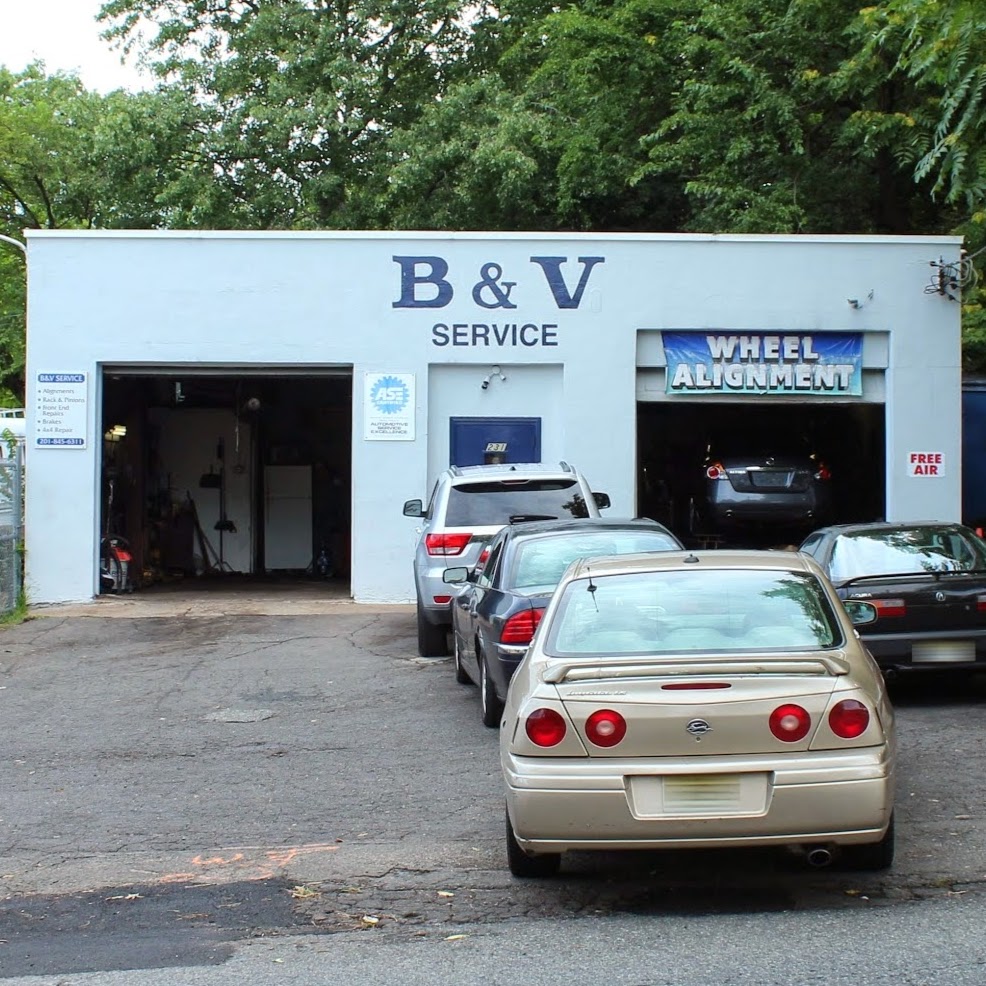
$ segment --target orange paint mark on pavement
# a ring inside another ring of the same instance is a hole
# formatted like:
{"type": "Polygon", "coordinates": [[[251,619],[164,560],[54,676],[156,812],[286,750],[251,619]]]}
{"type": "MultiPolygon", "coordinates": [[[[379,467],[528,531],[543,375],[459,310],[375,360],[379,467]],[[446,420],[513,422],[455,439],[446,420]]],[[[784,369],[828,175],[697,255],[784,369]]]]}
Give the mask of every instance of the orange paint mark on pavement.
{"type": "Polygon", "coordinates": [[[162,875],[157,882],[164,883],[226,883],[244,881],[260,881],[274,878],[277,874],[277,868],[282,868],[303,856],[325,853],[337,850],[338,846],[334,844],[312,844],[268,849],[257,847],[235,851],[231,853],[221,850],[216,855],[198,854],[189,861],[195,869],[162,875]]]}

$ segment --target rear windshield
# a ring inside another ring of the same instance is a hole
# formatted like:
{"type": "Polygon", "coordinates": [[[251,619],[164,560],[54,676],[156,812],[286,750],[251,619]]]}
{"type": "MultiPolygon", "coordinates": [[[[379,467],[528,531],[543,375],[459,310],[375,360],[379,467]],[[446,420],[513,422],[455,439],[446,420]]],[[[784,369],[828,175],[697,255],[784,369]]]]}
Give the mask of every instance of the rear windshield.
{"type": "Polygon", "coordinates": [[[454,486],[450,489],[445,526],[505,526],[515,520],[586,518],[589,512],[576,480],[562,479],[532,479],[520,481],[492,481],[454,486]]]}
{"type": "Polygon", "coordinates": [[[740,652],[752,650],[814,650],[841,645],[842,631],[825,591],[813,574],[779,571],[705,569],[701,571],[676,571],[607,576],[593,579],[579,579],[566,585],[545,643],[545,651],[553,656],[576,657],[610,654],[633,655],[692,652],[740,652]]]}
{"type": "Polygon", "coordinates": [[[872,531],[841,535],[836,539],[830,569],[832,578],[838,581],[865,576],[973,571],[986,568],[986,553],[981,542],[957,528],[928,526],[900,530],[872,531]]]}
{"type": "Polygon", "coordinates": [[[673,537],[659,530],[649,531],[645,530],[625,531],[610,530],[590,533],[576,533],[525,540],[518,544],[506,582],[506,587],[528,591],[555,588],[570,563],[580,558],[656,551],[677,550],[680,546],[673,537]]]}

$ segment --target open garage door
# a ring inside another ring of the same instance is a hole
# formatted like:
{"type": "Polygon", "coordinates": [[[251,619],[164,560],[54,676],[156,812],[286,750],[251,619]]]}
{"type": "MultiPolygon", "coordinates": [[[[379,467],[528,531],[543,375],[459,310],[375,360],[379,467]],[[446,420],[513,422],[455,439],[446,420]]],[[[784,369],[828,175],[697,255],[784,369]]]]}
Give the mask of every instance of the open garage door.
{"type": "Polygon", "coordinates": [[[810,529],[824,522],[850,522],[882,518],[885,508],[885,405],[876,403],[792,402],[774,399],[767,401],[679,401],[639,402],[637,413],[637,512],[668,524],[687,544],[758,547],[799,542],[810,529]],[[775,449],[778,456],[809,449],[828,474],[830,505],[824,517],[811,517],[798,522],[765,520],[741,525],[719,525],[708,517],[696,517],[695,501],[701,502],[710,456],[748,448],[775,449]]]}
{"type": "Polygon", "coordinates": [[[103,370],[102,401],[101,534],[104,541],[101,583],[104,591],[120,591],[121,572],[104,558],[112,550],[108,538],[122,539],[130,556],[129,589],[180,580],[187,585],[216,576],[229,584],[276,578],[317,578],[349,586],[351,493],[352,369],[348,368],[303,371],[178,367],[173,369],[108,367],[103,370]]]}

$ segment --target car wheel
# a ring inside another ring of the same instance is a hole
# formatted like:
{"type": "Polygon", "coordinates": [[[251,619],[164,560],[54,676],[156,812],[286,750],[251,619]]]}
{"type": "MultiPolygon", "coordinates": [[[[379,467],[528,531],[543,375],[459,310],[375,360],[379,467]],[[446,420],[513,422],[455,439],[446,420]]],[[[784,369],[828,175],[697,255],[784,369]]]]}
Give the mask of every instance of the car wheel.
{"type": "Polygon", "coordinates": [[[453,625],[453,654],[455,677],[456,682],[462,684],[472,684],[471,680],[464,668],[462,662],[462,649],[460,645],[460,638],[453,625]]]}
{"type": "Polygon", "coordinates": [[[443,625],[436,626],[428,621],[420,605],[417,610],[417,628],[418,650],[421,657],[440,657],[448,655],[447,628],[443,625]]]}
{"type": "Polygon", "coordinates": [[[491,728],[499,727],[504,707],[496,694],[494,684],[490,675],[486,658],[480,653],[479,658],[480,692],[482,719],[484,725],[491,728]]]}
{"type": "Polygon", "coordinates": [[[560,866],[561,853],[551,853],[532,855],[525,852],[516,841],[508,813],[506,813],[506,845],[509,869],[514,876],[522,878],[542,878],[551,877],[557,874],[560,866]]]}
{"type": "Polygon", "coordinates": [[[885,836],[877,843],[847,846],[842,849],[842,864],[844,868],[859,871],[876,871],[888,869],[893,863],[895,852],[894,818],[892,814],[885,836]]]}

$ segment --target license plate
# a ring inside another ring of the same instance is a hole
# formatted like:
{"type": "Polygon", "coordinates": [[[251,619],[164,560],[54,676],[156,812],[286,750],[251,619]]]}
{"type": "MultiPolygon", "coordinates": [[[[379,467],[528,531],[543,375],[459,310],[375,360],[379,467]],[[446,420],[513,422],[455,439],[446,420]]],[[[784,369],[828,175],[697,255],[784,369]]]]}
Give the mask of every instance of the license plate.
{"type": "Polygon", "coordinates": [[[751,475],[752,484],[757,487],[787,487],[789,483],[789,475],[787,471],[753,471],[751,475]]]}
{"type": "Polygon", "coordinates": [[[733,774],[707,774],[628,777],[628,787],[632,812],[636,817],[689,816],[756,815],[765,812],[768,789],[768,773],[737,773],[733,774]]]}
{"type": "Polygon", "coordinates": [[[912,646],[911,655],[912,663],[966,663],[975,661],[976,655],[976,646],[974,640],[944,640],[942,641],[933,641],[915,642],[912,646]]]}

